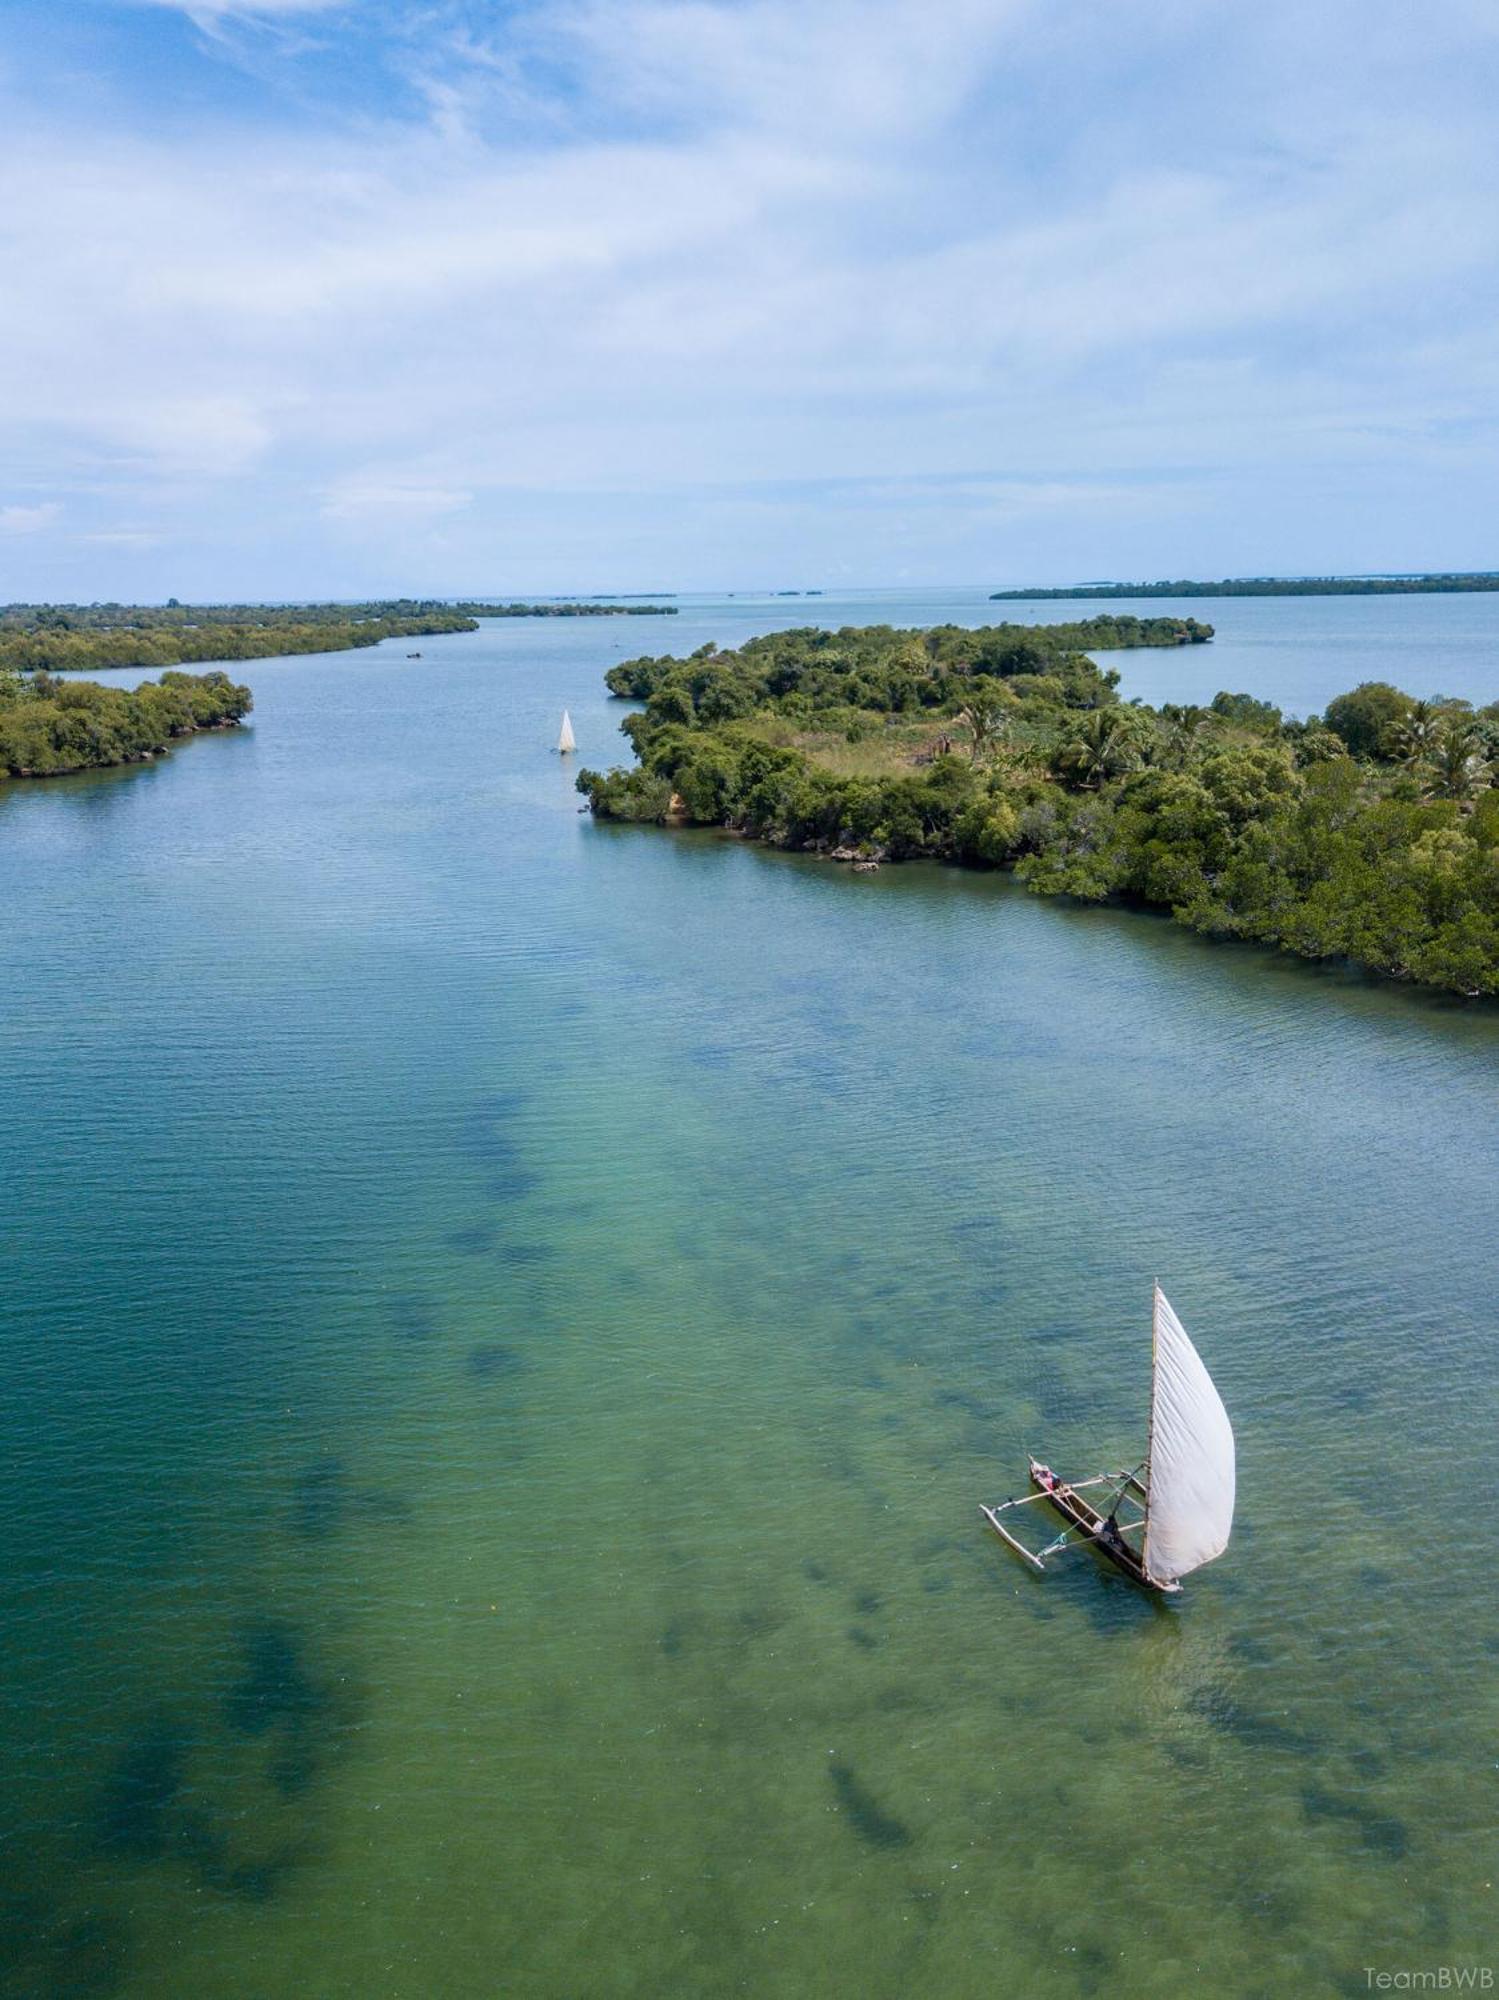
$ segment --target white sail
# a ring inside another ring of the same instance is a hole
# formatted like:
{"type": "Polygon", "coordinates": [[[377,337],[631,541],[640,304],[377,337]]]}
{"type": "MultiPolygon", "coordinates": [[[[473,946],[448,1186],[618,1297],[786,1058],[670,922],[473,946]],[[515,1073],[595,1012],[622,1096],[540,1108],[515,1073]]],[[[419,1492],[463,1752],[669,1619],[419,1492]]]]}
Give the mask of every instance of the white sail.
{"type": "Polygon", "coordinates": [[[564,710],[561,726],[561,730],[557,748],[560,753],[569,753],[576,750],[576,742],[568,710],[564,710]]]}
{"type": "Polygon", "coordinates": [[[1229,1541],[1235,1502],[1235,1450],[1233,1433],[1225,1408],[1205,1367],[1160,1286],[1154,1292],[1154,1352],[1150,1455],[1144,1558],[1146,1573],[1157,1584],[1170,1584],[1221,1554],[1229,1541]]]}

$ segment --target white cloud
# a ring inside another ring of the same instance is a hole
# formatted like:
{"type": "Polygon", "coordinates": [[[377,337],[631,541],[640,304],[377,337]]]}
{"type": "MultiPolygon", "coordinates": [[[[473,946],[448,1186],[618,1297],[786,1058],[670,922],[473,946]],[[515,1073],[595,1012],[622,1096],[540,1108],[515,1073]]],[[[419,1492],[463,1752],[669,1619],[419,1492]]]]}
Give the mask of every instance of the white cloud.
{"type": "Polygon", "coordinates": [[[226,389],[222,392],[194,394],[150,393],[112,405],[85,405],[94,433],[130,461],[152,463],[161,471],[176,475],[230,476],[245,470],[266,448],[274,437],[271,408],[258,408],[255,399],[226,389]]]}
{"type": "MultiPolygon", "coordinates": [[[[127,513],[197,523],[210,496],[225,522],[300,521],[309,549],[348,547],[355,522],[400,555],[402,525],[439,523],[479,560],[530,495],[651,494],[824,479],[826,506],[864,509],[914,474],[941,475],[952,509],[1055,519],[1059,538],[1132,482],[1232,463],[1359,466],[1443,451],[1492,404],[1499,219],[1482,194],[1499,173],[1499,142],[1482,93],[1469,90],[1462,11],[1416,28],[1392,1],[1164,3],[1146,22],[1099,0],[953,0],[939,9],[905,0],[571,0],[518,15],[427,0],[389,46],[427,107],[421,121],[303,117],[258,130],[218,118],[209,129],[110,124],[13,105],[0,173],[0,258],[15,278],[0,290],[0,447],[33,491],[58,466],[127,513]]],[[[205,20],[321,14],[320,32],[374,35],[387,10],[162,1],[205,20]]],[[[686,550],[711,565],[708,521],[679,496],[686,550]]],[[[1451,508],[1477,518],[1476,470],[1451,508]]]]}
{"type": "Polygon", "coordinates": [[[587,0],[552,16],[556,38],[568,44],[600,97],[698,129],[730,125],[775,131],[818,149],[872,141],[878,146],[931,127],[981,86],[993,51],[1035,7],[1036,0],[905,0],[753,0],[746,6],[714,0],[587,0]]]}
{"type": "Polygon", "coordinates": [[[364,480],[356,477],[340,483],[326,495],[320,512],[327,518],[365,522],[375,519],[401,521],[433,519],[461,510],[470,504],[474,495],[467,491],[389,480],[364,480]]]}
{"type": "Polygon", "coordinates": [[[185,14],[197,22],[216,22],[232,18],[250,21],[341,10],[351,6],[351,0],[130,0],[131,4],[167,9],[185,14]]]}
{"type": "Polygon", "coordinates": [[[0,506],[0,535],[21,536],[41,533],[54,525],[62,515],[61,503],[45,502],[30,506],[16,504],[0,506]]]}

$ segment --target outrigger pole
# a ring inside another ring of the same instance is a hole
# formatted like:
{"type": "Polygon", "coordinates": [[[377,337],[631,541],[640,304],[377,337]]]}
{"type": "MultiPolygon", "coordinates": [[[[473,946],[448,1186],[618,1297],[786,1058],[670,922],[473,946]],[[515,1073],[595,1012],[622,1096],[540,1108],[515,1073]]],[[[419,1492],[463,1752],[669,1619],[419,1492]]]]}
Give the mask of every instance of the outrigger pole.
{"type": "MultiPolygon", "coordinates": [[[[1038,1553],[1031,1550],[1006,1528],[998,1517],[1014,1508],[1051,1498],[1049,1491],[1043,1490],[1026,1496],[1008,1499],[996,1507],[981,1504],[979,1512],[1005,1543],[1037,1571],[1045,1570],[1045,1558],[1072,1544],[1068,1540],[1069,1534],[1078,1533],[1089,1539],[1096,1538],[1084,1528],[1070,1528],[1038,1553]]],[[[1078,1490],[1099,1485],[1121,1482],[1121,1495],[1131,1484],[1138,1485],[1134,1472],[1102,1473],[1086,1480],[1067,1482],[1068,1490],[1078,1490]]]]}

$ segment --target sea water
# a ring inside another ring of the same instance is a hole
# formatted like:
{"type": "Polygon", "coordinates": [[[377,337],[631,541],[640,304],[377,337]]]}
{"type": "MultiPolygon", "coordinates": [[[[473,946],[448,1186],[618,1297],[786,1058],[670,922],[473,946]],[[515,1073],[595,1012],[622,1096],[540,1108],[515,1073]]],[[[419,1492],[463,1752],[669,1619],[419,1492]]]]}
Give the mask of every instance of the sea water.
{"type": "MultiPolygon", "coordinates": [[[[1085,616],[1112,606],[995,605],[973,592],[683,601],[679,617],[513,622],[361,652],[249,663],[254,722],[141,769],[0,790],[10,966],[0,1060],[4,1123],[6,1621],[3,1994],[242,2000],[285,1995],[1327,1995],[1368,1991],[1368,1973],[1494,1962],[1499,1765],[1495,1289],[1499,1014],[1186,934],[1159,918],[1031,900],[1004,877],[910,866],[866,877],[715,836],[596,825],[578,813],[571,772],[624,755],[600,676],[612,661],[799,623],[1085,616]],[[1028,1449],[1078,1477],[1143,1453],[1153,1277],[1195,1335],[1237,1426],[1240,1510],[1230,1551],[1165,1605],[1080,1551],[1033,1577],[981,1527],[976,1504],[1022,1491],[1028,1449]],[[581,755],[550,751],[567,705],[581,755]]],[[[1306,713],[1363,677],[1486,700],[1499,696],[1499,598],[1187,602],[1220,630],[1213,646],[1112,656],[1129,695],[1202,701],[1227,685],[1306,713]]]]}

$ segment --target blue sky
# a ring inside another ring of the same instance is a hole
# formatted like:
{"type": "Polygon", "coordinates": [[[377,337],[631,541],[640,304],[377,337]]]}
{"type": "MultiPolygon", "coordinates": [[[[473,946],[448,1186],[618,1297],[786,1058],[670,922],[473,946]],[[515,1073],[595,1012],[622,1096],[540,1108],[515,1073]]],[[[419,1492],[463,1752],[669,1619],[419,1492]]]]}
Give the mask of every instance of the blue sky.
{"type": "Polygon", "coordinates": [[[0,17],[0,599],[814,586],[1496,565],[1499,348],[1499,11],[1487,0],[1254,0],[583,0],[524,6],[469,0],[9,0],[0,17]]]}

